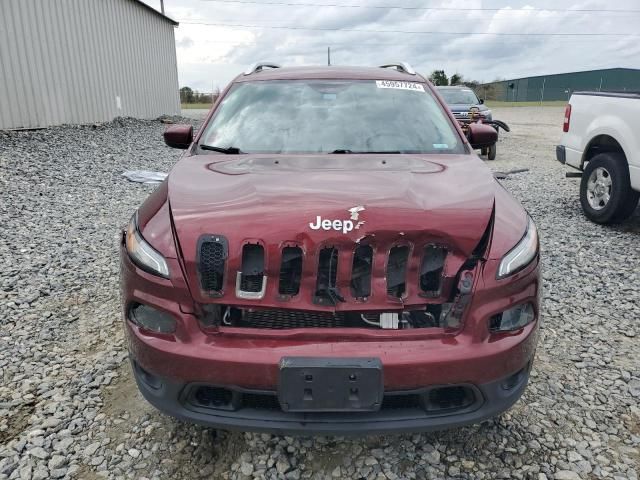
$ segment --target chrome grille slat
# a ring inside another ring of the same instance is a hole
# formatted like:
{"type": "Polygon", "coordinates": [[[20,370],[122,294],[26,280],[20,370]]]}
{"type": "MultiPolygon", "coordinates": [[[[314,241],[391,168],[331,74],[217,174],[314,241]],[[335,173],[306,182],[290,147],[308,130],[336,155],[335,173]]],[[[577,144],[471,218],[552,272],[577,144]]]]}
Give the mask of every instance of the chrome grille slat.
{"type": "Polygon", "coordinates": [[[242,262],[240,279],[239,284],[240,291],[244,292],[257,293],[262,291],[264,274],[264,246],[257,244],[245,244],[242,249],[242,262]]]}

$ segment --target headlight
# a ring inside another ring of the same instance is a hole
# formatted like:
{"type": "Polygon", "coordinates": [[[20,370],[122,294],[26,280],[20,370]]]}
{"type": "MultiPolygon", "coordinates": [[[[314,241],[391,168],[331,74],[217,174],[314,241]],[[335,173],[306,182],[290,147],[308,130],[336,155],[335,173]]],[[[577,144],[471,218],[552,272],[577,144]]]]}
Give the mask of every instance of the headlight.
{"type": "Polygon", "coordinates": [[[176,326],[176,322],[170,314],[161,311],[149,306],[141,304],[133,304],[129,311],[129,319],[138,326],[150,331],[160,333],[174,333],[176,326]]]}
{"type": "Polygon", "coordinates": [[[489,330],[492,332],[504,332],[518,330],[529,324],[535,319],[535,314],[534,309],[531,303],[527,303],[525,304],[516,306],[492,317],[489,322],[489,330]]]}
{"type": "Polygon", "coordinates": [[[134,263],[142,269],[148,272],[165,278],[169,278],[169,271],[168,266],[163,256],[154,249],[147,243],[141,235],[138,229],[137,218],[137,212],[132,218],[127,228],[125,245],[128,253],[134,263]]]}
{"type": "Polygon", "coordinates": [[[539,244],[537,230],[532,219],[528,216],[528,223],[527,230],[524,236],[512,250],[505,255],[501,261],[498,269],[497,278],[500,279],[518,272],[527,266],[536,256],[538,252],[538,246],[539,244]]]}

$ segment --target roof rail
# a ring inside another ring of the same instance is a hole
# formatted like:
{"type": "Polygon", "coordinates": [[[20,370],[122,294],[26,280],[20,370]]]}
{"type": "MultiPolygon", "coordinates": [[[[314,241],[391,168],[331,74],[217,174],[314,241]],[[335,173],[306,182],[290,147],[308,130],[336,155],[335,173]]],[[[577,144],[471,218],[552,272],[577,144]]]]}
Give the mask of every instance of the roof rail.
{"type": "Polygon", "coordinates": [[[416,75],[416,72],[410,64],[406,62],[399,62],[395,63],[391,63],[379,66],[381,67],[379,68],[393,68],[401,72],[408,73],[406,74],[412,75],[416,75]]]}
{"type": "Polygon", "coordinates": [[[257,72],[261,71],[266,68],[280,68],[282,67],[278,64],[271,62],[259,62],[252,64],[244,73],[244,75],[250,75],[257,72]]]}

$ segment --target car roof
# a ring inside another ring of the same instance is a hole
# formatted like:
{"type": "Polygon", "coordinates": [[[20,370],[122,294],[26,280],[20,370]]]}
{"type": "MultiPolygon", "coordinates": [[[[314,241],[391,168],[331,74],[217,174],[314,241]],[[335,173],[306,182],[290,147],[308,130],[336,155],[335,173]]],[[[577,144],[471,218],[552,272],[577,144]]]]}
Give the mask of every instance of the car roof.
{"type": "Polygon", "coordinates": [[[425,78],[419,74],[413,75],[402,72],[392,68],[366,67],[324,66],[310,66],[306,67],[289,67],[264,69],[248,75],[240,74],[233,82],[246,82],[270,80],[282,80],[331,79],[340,80],[344,79],[355,80],[390,80],[414,82],[426,82],[425,78]]]}

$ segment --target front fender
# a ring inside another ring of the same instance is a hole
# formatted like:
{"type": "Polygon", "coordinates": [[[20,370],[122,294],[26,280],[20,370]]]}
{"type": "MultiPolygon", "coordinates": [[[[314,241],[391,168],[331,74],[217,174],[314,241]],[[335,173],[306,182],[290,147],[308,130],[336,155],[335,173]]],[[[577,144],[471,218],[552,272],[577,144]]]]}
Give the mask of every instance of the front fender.
{"type": "Polygon", "coordinates": [[[171,224],[171,214],[168,199],[168,183],[166,179],[145,201],[138,210],[138,219],[140,232],[146,241],[166,258],[174,259],[178,258],[171,224]]]}

